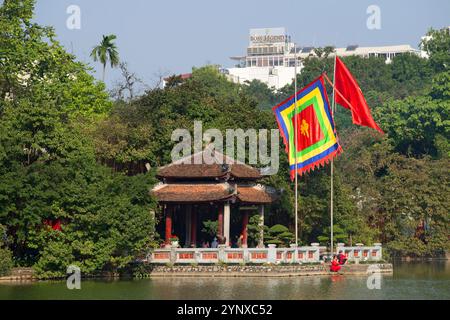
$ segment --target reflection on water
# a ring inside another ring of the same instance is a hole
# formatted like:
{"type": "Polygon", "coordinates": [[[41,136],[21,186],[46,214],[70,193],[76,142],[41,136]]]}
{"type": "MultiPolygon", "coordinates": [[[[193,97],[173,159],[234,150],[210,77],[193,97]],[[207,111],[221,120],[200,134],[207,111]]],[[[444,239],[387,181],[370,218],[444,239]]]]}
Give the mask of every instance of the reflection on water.
{"type": "Polygon", "coordinates": [[[394,265],[395,274],[396,278],[421,279],[434,279],[436,280],[440,279],[445,280],[445,279],[449,280],[450,276],[450,260],[439,260],[437,261],[406,262],[396,261],[395,260],[394,265]]]}
{"type": "Polygon", "coordinates": [[[450,261],[436,261],[432,262],[408,263],[394,263],[394,275],[382,275],[380,290],[371,290],[367,288],[367,276],[345,276],[341,275],[325,276],[312,276],[281,278],[254,277],[250,278],[161,278],[137,280],[99,281],[86,280],[81,282],[81,290],[68,290],[63,282],[40,282],[23,284],[18,283],[0,284],[0,299],[225,299],[374,299],[450,299],[450,261]]]}

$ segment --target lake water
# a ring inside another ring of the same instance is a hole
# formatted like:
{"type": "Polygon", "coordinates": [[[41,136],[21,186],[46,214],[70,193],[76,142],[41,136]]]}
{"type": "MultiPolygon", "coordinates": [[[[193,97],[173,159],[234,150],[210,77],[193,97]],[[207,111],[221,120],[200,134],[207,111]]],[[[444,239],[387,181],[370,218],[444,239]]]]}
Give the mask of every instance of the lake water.
{"type": "Polygon", "coordinates": [[[68,290],[65,281],[51,281],[27,283],[0,283],[0,299],[154,299],[446,299],[450,299],[450,261],[442,261],[424,262],[394,263],[394,275],[381,275],[381,289],[367,289],[367,276],[347,276],[343,275],[323,276],[312,276],[281,278],[165,278],[105,281],[93,280],[82,280],[80,290],[68,290]]]}

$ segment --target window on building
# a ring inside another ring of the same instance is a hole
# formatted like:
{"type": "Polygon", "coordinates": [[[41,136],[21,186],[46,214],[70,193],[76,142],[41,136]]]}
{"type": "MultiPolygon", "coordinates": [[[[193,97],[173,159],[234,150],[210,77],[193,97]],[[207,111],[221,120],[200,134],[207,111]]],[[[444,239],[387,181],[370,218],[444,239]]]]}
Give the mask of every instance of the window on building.
{"type": "Polygon", "coordinates": [[[258,57],[257,64],[258,67],[262,67],[263,64],[261,56],[259,59],[258,57]]]}
{"type": "Polygon", "coordinates": [[[280,60],[278,56],[277,56],[275,57],[274,58],[274,66],[279,66],[280,64],[280,60]]]}

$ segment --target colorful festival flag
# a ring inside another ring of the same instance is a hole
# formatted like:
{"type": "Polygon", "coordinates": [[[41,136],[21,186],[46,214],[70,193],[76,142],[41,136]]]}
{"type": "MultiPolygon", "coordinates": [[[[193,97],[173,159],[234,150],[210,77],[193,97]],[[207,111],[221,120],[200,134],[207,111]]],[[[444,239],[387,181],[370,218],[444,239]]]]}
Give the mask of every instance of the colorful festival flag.
{"type": "Polygon", "coordinates": [[[288,155],[291,179],[295,178],[295,164],[297,161],[297,172],[301,175],[305,172],[311,170],[327,162],[341,152],[341,148],[335,131],[334,124],[322,75],[297,93],[297,107],[294,111],[295,95],[290,97],[273,108],[277,121],[288,155]],[[297,144],[294,143],[295,116],[297,119],[297,144]]]}

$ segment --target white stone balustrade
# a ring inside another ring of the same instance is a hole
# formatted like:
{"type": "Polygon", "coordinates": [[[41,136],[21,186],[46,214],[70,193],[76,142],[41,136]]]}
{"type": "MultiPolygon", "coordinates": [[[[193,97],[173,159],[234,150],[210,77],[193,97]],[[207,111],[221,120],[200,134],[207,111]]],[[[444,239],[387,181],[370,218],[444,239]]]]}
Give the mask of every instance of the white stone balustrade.
{"type": "MultiPolygon", "coordinates": [[[[294,245],[288,248],[276,248],[275,244],[264,248],[230,248],[220,244],[218,248],[173,248],[154,249],[147,254],[146,262],[164,264],[169,263],[176,264],[212,264],[221,262],[224,263],[293,263],[315,263],[320,262],[320,250],[324,250],[324,247],[319,247],[319,243],[313,243],[309,246],[303,246],[297,247],[294,245]]],[[[338,243],[336,247],[336,255],[341,251],[347,254],[349,261],[378,261],[382,260],[382,247],[381,243],[376,243],[372,246],[366,246],[362,244],[358,244],[355,246],[346,246],[342,243],[338,243]]]]}
{"type": "Polygon", "coordinates": [[[193,264],[224,263],[275,263],[316,263],[320,262],[319,244],[313,244],[309,246],[296,247],[294,244],[289,248],[278,248],[272,244],[265,248],[231,248],[221,245],[217,248],[174,248],[154,249],[147,254],[146,262],[151,263],[193,264]]]}
{"type": "Polygon", "coordinates": [[[359,243],[354,246],[346,246],[342,243],[338,243],[336,247],[336,255],[341,251],[347,255],[349,261],[366,261],[368,260],[373,261],[377,261],[382,260],[382,247],[381,243],[376,243],[372,246],[366,246],[363,244],[359,243]]]}

